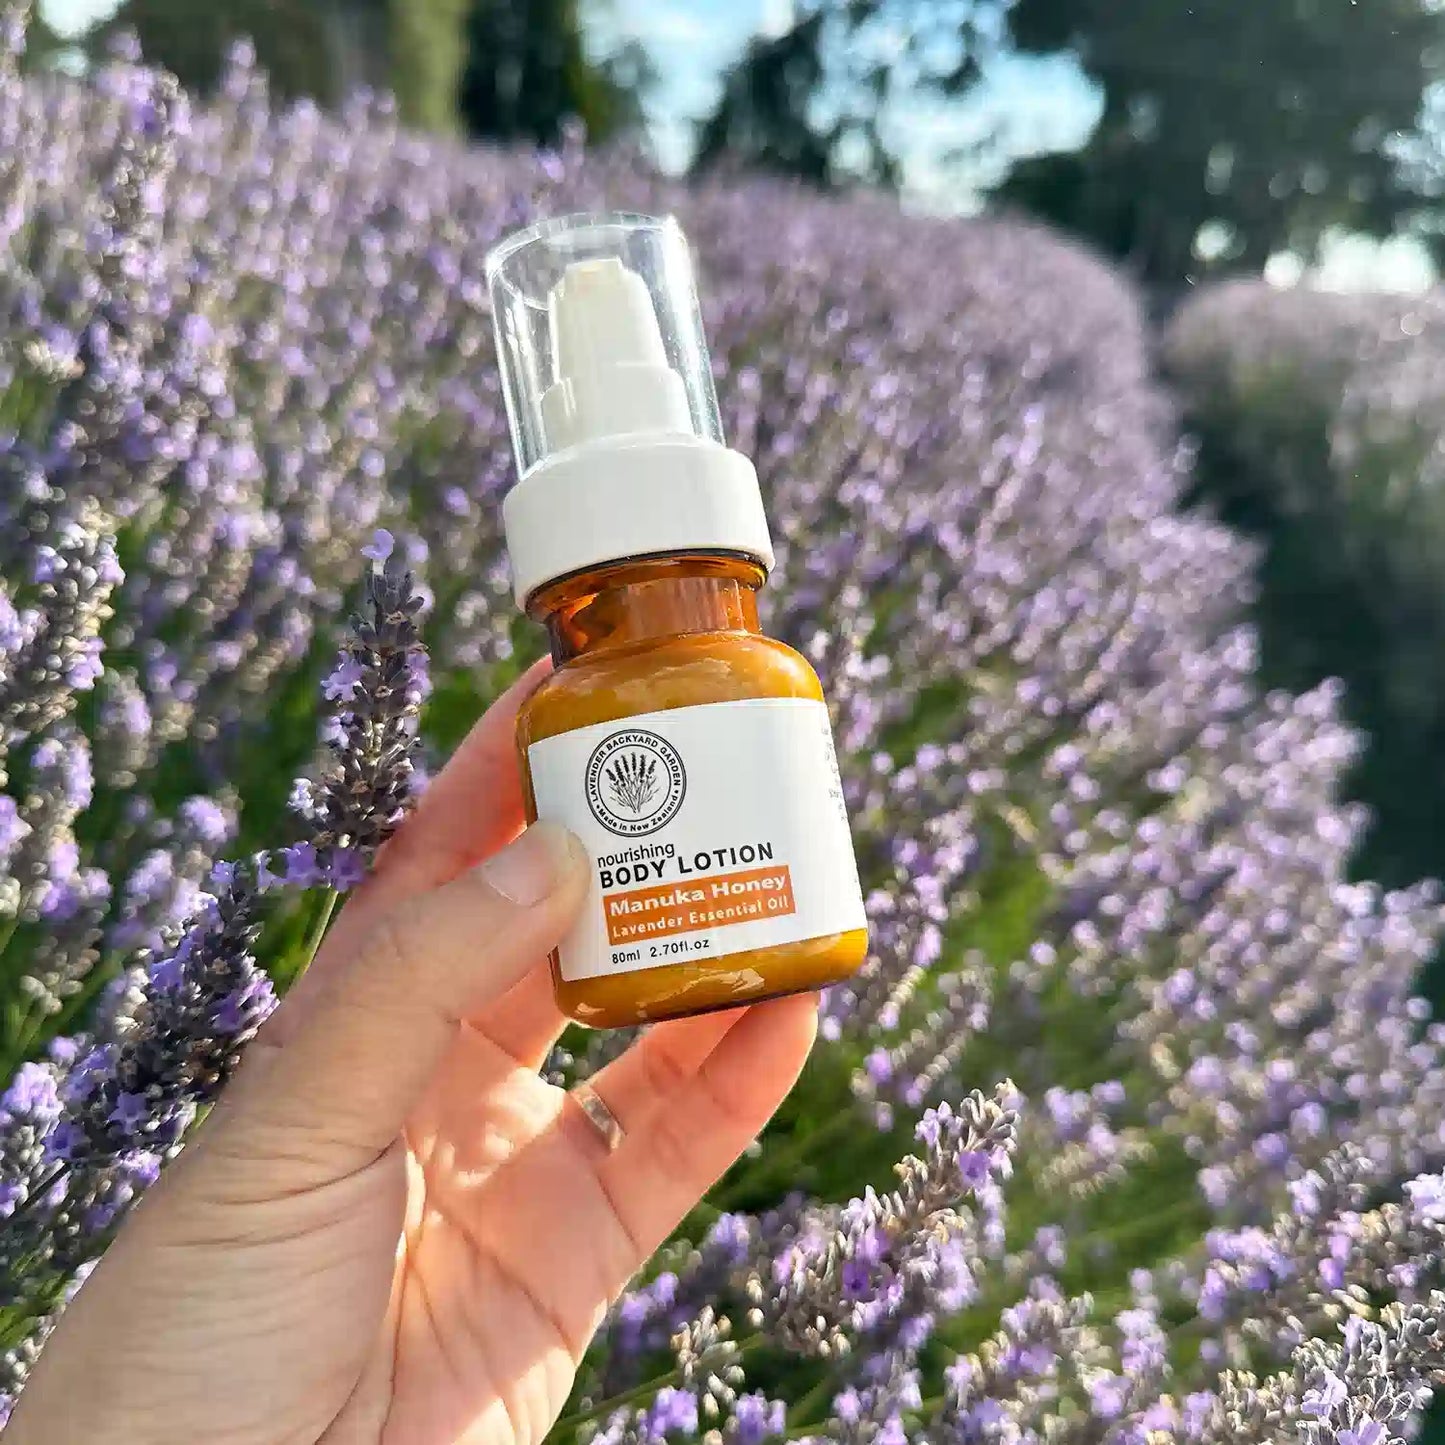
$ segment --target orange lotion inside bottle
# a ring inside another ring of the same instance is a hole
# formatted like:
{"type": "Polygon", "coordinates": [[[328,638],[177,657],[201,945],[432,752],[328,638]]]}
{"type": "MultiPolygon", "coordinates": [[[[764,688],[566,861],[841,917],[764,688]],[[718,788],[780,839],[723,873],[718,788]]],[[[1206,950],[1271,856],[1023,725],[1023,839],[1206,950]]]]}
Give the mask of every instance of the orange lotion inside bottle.
{"type": "MultiPolygon", "coordinates": [[[[817,674],[799,653],[759,632],[756,592],[765,579],[762,567],[745,558],[699,553],[607,564],[553,583],[532,597],[528,613],[548,626],[556,670],[522,708],[518,735],[526,778],[529,818],[537,812],[526,758],[533,744],[556,735],[666,710],[751,699],[784,698],[823,702],[817,674]]],[[[552,964],[559,1006],[572,1018],[596,1028],[634,1024],[732,1006],[827,985],[853,975],[868,950],[866,928],[859,928],[709,959],[704,953],[683,961],[568,982],[554,954],[552,964]]],[[[644,936],[638,941],[644,956],[659,943],[644,936]]]]}

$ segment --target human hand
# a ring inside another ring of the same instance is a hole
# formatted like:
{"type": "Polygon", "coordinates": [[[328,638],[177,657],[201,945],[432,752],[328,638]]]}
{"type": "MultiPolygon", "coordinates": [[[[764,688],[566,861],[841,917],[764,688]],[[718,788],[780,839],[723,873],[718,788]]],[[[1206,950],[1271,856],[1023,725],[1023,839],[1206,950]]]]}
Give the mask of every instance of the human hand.
{"type": "Polygon", "coordinates": [[[626,1281],[763,1126],[799,1073],[815,1033],[815,999],[807,996],[656,1026],[591,1082],[625,1132],[614,1150],[574,1098],[538,1078],[538,1068],[563,1027],[544,957],[568,929],[587,888],[587,862],[569,835],[543,824],[513,840],[524,822],[513,735],[517,705],[541,674],[534,670],[478,724],[338,920],[312,967],[265,1028],[213,1116],[127,1224],[51,1337],[7,1430],[7,1444],[256,1442],[383,1441],[407,1445],[538,1443],[559,1414],[588,1341],[626,1281]]]}

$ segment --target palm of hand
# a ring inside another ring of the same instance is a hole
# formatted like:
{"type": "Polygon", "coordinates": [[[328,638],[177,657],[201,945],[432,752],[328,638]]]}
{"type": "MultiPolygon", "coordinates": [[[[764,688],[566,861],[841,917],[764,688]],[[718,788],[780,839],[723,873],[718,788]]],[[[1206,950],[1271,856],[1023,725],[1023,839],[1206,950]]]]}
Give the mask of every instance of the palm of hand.
{"type": "Polygon", "coordinates": [[[386,1302],[365,1358],[357,1360],[356,1385],[323,1439],[536,1445],[565,1404],[577,1363],[614,1292],[639,1263],[635,1249],[592,1172],[605,1150],[584,1119],[571,1120],[567,1095],[506,1053],[478,1028],[468,1028],[460,1038],[436,1088],[407,1127],[405,1147],[379,1163],[379,1177],[354,1220],[362,1255],[381,1264],[397,1256],[383,1284],[386,1302]]]}
{"type": "Polygon", "coordinates": [[[761,1128],[800,1070],[814,1035],[815,1006],[808,996],[657,1026],[590,1081],[625,1131],[614,1151],[567,1093],[543,1082],[536,1071],[562,1030],[546,966],[527,967],[562,935],[580,896],[531,912],[500,907],[489,890],[480,906],[468,867],[516,833],[522,814],[510,744],[516,693],[479,724],[390,849],[384,867],[341,916],[312,968],[258,1041],[213,1119],[122,1233],[47,1349],[10,1428],[19,1442],[103,1438],[161,1442],[393,1442],[397,1445],[538,1445],[565,1403],[581,1353],[627,1280],[761,1128]],[[498,800],[479,817],[475,797],[498,800]]]}
{"type": "MultiPolygon", "coordinates": [[[[213,1255],[210,1287],[234,1300],[264,1280],[253,1318],[267,1326],[259,1337],[225,1340],[232,1376],[286,1381],[286,1396],[270,1391],[257,1434],[243,1426],[241,1438],[449,1445],[537,1445],[560,1412],[583,1351],[614,1297],[710,1181],[744,1145],[785,1084],[757,1065],[757,1052],[784,1021],[801,1044],[812,1031],[812,1000],[786,1000],[744,1015],[719,1014],[658,1028],[598,1076],[597,1089],[626,1123],[627,1138],[614,1154],[565,1092],[538,1078],[541,1038],[520,1058],[492,1037],[500,1022],[515,1032],[525,1015],[542,1013],[538,980],[527,980],[499,1009],[502,1019],[481,1018],[463,1026],[439,1074],[393,1147],[358,1172],[297,1196],[269,1201],[267,1233],[238,1256],[206,1225],[231,1218],[226,1198],[192,1198],[176,1215],[193,1220],[184,1244],[213,1255]],[[277,1315],[289,1320],[286,1372],[277,1375],[274,1331],[277,1315]],[[217,1256],[230,1262],[240,1277],[213,1274],[217,1256]]],[[[196,1178],[204,1171],[209,1142],[195,1152],[196,1178]]],[[[788,1055],[788,1081],[801,1057],[796,1046],[788,1055]]],[[[220,1184],[231,1172],[209,1169],[210,1180],[220,1184]]],[[[197,1402],[214,1423],[215,1401],[197,1402]]]]}

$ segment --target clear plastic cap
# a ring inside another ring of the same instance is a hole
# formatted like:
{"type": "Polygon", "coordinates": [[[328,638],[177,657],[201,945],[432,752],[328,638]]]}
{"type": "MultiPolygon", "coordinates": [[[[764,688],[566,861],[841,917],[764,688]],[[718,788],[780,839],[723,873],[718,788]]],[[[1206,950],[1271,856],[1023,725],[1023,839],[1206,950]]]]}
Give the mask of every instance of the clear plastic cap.
{"type": "Polygon", "coordinates": [[[721,425],[687,242],[675,219],[617,213],[564,217],[539,223],[508,238],[488,255],[486,266],[508,413],[519,473],[523,476],[552,455],[585,442],[643,435],[692,436],[722,443],[721,425]]]}

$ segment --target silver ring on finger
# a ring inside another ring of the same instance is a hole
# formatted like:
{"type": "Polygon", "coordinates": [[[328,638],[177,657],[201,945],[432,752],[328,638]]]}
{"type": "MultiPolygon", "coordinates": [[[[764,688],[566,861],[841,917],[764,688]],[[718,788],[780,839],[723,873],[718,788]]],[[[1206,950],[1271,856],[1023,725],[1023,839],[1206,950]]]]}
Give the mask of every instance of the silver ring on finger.
{"type": "Polygon", "coordinates": [[[623,1128],[613,1112],[605,1102],[589,1084],[583,1083],[573,1088],[571,1095],[601,1137],[609,1153],[614,1152],[619,1148],[625,1136],[623,1128]]]}

